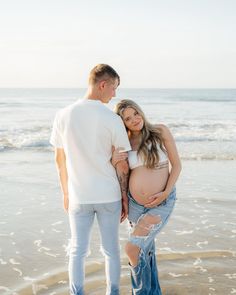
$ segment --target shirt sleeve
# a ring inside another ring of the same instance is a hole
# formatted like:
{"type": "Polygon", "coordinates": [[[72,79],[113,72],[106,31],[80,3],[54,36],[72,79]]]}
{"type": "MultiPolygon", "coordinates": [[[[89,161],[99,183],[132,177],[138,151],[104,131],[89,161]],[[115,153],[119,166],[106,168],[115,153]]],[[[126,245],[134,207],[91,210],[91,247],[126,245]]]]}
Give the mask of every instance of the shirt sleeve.
{"type": "Polygon", "coordinates": [[[121,118],[117,115],[117,117],[115,121],[114,127],[112,131],[112,145],[116,148],[114,149],[121,148],[125,151],[127,151],[131,150],[131,148],[127,133],[123,122],[121,118]]]}
{"type": "Polygon", "coordinates": [[[56,148],[63,148],[63,144],[62,135],[60,128],[59,116],[58,113],[57,113],[54,120],[52,131],[50,139],[50,143],[56,148]]]}

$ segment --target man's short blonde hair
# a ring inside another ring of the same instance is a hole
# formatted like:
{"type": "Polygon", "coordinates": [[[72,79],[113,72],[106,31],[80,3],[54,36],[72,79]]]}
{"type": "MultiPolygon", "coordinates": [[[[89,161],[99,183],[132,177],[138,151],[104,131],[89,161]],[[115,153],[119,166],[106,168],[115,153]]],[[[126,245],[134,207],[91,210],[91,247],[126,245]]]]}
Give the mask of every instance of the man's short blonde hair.
{"type": "Polygon", "coordinates": [[[90,85],[94,85],[99,82],[103,80],[113,80],[117,79],[118,81],[118,86],[120,83],[120,78],[116,71],[110,66],[106,64],[97,64],[91,71],[89,77],[89,83],[90,85]]]}

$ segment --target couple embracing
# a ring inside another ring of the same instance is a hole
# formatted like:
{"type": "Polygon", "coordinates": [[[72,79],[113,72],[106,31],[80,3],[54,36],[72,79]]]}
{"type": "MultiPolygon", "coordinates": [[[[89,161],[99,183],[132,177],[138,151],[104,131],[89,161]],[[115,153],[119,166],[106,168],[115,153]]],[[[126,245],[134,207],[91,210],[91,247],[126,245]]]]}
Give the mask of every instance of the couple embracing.
{"type": "Polygon", "coordinates": [[[88,252],[91,229],[96,215],[98,222],[103,252],[105,257],[106,279],[107,284],[106,295],[119,295],[120,268],[119,224],[128,217],[131,230],[125,248],[131,272],[132,295],[161,295],[161,290],[158,279],[155,251],[155,237],[167,222],[174,207],[176,196],[175,184],[182,168],[174,140],[168,128],[164,125],[155,125],[149,123],[140,107],[133,100],[122,100],[116,105],[114,113],[103,105],[115,97],[116,90],[120,83],[120,77],[113,68],[105,64],[99,64],[92,69],[89,76],[89,85],[85,98],[57,112],[54,122],[50,142],[55,148],[55,157],[63,195],[64,209],[68,211],[71,231],[71,238],[69,254],[69,273],[70,295],[84,295],[84,261],[88,252]]]}

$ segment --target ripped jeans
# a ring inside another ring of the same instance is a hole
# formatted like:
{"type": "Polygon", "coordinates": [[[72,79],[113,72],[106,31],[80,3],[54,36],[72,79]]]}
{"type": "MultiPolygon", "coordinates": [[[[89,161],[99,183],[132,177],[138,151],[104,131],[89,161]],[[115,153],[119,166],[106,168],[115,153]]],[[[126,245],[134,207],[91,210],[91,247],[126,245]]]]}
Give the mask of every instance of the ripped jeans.
{"type": "Polygon", "coordinates": [[[132,295],[162,295],[158,278],[158,274],[156,262],[155,249],[155,239],[157,235],[168,221],[174,207],[176,198],[176,189],[174,188],[165,201],[163,201],[160,205],[153,208],[146,208],[135,201],[129,193],[129,214],[128,218],[130,222],[131,230],[129,238],[129,243],[139,247],[140,249],[138,260],[138,264],[134,267],[130,265],[131,273],[132,295]],[[139,235],[135,233],[139,231],[139,235]]]}
{"type": "Polygon", "coordinates": [[[69,270],[70,292],[71,295],[84,295],[84,260],[88,253],[90,236],[91,231],[95,216],[96,214],[101,237],[102,251],[105,257],[106,282],[107,286],[106,295],[119,295],[120,271],[120,249],[118,236],[121,212],[121,201],[116,202],[93,204],[79,204],[75,206],[71,206],[69,209],[69,217],[71,232],[71,237],[69,253],[69,270]]]}

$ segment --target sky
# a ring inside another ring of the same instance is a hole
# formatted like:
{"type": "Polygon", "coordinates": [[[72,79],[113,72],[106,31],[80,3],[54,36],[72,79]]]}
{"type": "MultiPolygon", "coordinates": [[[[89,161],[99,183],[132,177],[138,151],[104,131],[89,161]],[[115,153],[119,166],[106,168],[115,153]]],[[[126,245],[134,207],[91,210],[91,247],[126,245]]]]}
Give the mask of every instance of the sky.
{"type": "Polygon", "coordinates": [[[0,0],[0,88],[22,87],[69,88],[81,88],[86,87],[88,74],[92,67],[99,63],[107,63],[114,67],[121,77],[121,87],[126,88],[236,88],[236,0],[121,0],[117,1],[105,0],[0,0]]]}

